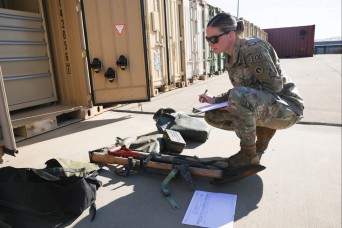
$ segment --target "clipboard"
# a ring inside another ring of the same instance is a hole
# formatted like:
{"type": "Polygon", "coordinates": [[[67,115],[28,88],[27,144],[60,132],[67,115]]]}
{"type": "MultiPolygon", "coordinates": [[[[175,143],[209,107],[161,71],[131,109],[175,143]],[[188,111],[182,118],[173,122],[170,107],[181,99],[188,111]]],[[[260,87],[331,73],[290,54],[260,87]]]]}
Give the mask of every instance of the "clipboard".
{"type": "Polygon", "coordinates": [[[202,113],[212,110],[220,108],[226,107],[230,104],[227,102],[221,102],[223,103],[219,103],[211,104],[207,105],[196,108],[193,108],[192,112],[197,114],[198,113],[202,113]]]}

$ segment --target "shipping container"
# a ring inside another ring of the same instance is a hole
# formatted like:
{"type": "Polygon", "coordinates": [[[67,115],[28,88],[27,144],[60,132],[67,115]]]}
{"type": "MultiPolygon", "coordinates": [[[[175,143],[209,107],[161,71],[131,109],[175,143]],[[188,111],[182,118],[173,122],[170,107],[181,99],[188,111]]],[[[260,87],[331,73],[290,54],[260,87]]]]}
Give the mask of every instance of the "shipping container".
{"type": "Polygon", "coordinates": [[[181,57],[182,59],[181,61],[182,67],[186,80],[191,80],[192,78],[193,72],[193,68],[191,60],[192,53],[191,52],[191,48],[192,38],[190,34],[189,35],[190,27],[190,1],[186,0],[182,2],[180,13],[180,31],[183,42],[182,43],[182,53],[181,57]]]}
{"type": "Polygon", "coordinates": [[[206,2],[203,0],[193,0],[192,5],[192,10],[194,14],[196,19],[194,24],[194,28],[196,32],[195,34],[194,41],[194,47],[193,51],[195,54],[195,66],[194,64],[195,71],[195,75],[200,79],[204,79],[207,77],[206,72],[206,63],[205,44],[206,40],[205,39],[205,10],[206,2]]]}
{"type": "Polygon", "coordinates": [[[204,7],[204,26],[203,24],[204,32],[204,47],[205,61],[206,59],[205,64],[206,76],[209,77],[213,76],[215,73],[214,54],[215,54],[209,45],[205,38],[206,34],[206,27],[209,21],[214,15],[214,7],[207,3],[204,7]]]}
{"type": "Polygon", "coordinates": [[[183,87],[188,85],[182,65],[182,49],[184,45],[184,41],[182,36],[184,32],[180,26],[182,13],[181,14],[182,4],[180,1],[172,0],[167,1],[161,0],[146,0],[144,3],[146,18],[146,27],[147,45],[146,49],[148,56],[149,73],[151,96],[155,96],[159,94],[159,92],[165,92],[175,87],[183,87]]]}
{"type": "Polygon", "coordinates": [[[201,77],[205,77],[206,71],[205,46],[204,48],[205,33],[203,25],[204,25],[205,15],[205,1],[199,0],[191,0],[189,1],[183,1],[183,12],[181,24],[180,26],[183,27],[182,33],[184,36],[184,62],[186,75],[186,79],[190,81],[201,77]]]}
{"type": "MultiPolygon", "coordinates": [[[[218,70],[217,53],[216,55],[212,48],[210,48],[207,42],[206,42],[205,46],[207,54],[207,65],[206,69],[208,69],[207,73],[210,77],[214,75],[217,75],[218,70]]],[[[213,18],[216,14],[216,7],[213,6],[209,4],[207,4],[207,6],[206,11],[207,9],[206,15],[207,13],[205,26],[205,28],[211,18],[213,18]]]]}
{"type": "Polygon", "coordinates": [[[159,91],[166,89],[169,82],[169,72],[167,58],[167,39],[165,19],[165,6],[161,0],[149,0],[145,2],[146,25],[147,45],[147,50],[148,62],[150,63],[149,74],[151,86],[150,89],[151,95],[154,96],[158,95],[159,91]]]}
{"type": "Polygon", "coordinates": [[[342,40],[322,40],[318,41],[315,41],[314,44],[314,54],[342,54],[342,40]]]}
{"type": "MultiPolygon", "coordinates": [[[[18,11],[0,8],[0,63],[2,67],[3,78],[7,93],[7,100],[10,111],[47,103],[53,102],[57,100],[54,78],[51,61],[50,48],[46,30],[46,24],[42,14],[37,13],[37,8],[32,7],[27,11],[18,11]]],[[[8,8],[16,8],[17,5],[23,8],[25,8],[16,1],[9,1],[8,8]]],[[[31,5],[26,3],[29,7],[31,5]]]]}
{"type": "MultiPolygon", "coordinates": [[[[219,75],[223,73],[226,69],[226,54],[224,53],[216,54],[209,46],[206,40],[205,42],[206,53],[207,59],[207,65],[206,69],[208,69],[208,76],[219,75]]],[[[204,25],[205,28],[210,19],[212,18],[219,13],[225,12],[221,9],[221,8],[213,6],[209,4],[207,4],[206,10],[209,12],[205,13],[207,16],[204,25]]]]}
{"type": "Polygon", "coordinates": [[[309,25],[305,26],[291,27],[263,29],[268,35],[268,42],[273,46],[277,53],[280,58],[303,57],[312,57],[314,50],[314,45],[315,25],[309,25]]]}
{"type": "Polygon", "coordinates": [[[168,39],[167,40],[167,52],[169,71],[169,84],[178,87],[183,87],[187,85],[187,81],[185,77],[184,71],[183,71],[181,62],[182,58],[182,48],[183,42],[182,42],[180,22],[181,9],[182,3],[177,0],[170,0],[168,1],[164,1],[166,9],[165,19],[166,23],[166,31],[168,39]]]}
{"type": "MultiPolygon", "coordinates": [[[[215,74],[218,75],[222,74],[226,69],[226,53],[219,53],[221,54],[216,54],[217,64],[217,68],[215,74]]],[[[217,7],[215,7],[215,15],[220,13],[224,12],[221,8],[217,7]]]]}
{"type": "Polygon", "coordinates": [[[108,0],[104,1],[88,0],[59,0],[53,1],[31,0],[3,0],[0,4],[0,35],[1,97],[1,149],[10,154],[15,153],[17,141],[52,130],[63,125],[62,121],[67,120],[67,124],[91,117],[103,111],[103,106],[118,103],[145,101],[150,100],[150,73],[147,52],[146,18],[144,1],[122,1],[108,0]]]}

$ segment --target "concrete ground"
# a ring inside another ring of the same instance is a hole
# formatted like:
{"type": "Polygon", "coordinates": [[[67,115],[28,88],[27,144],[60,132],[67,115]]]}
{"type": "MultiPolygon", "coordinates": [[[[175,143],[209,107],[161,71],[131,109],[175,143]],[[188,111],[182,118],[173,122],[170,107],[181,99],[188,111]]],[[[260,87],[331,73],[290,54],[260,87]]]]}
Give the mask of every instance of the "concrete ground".
{"type": "MultiPolygon", "coordinates": [[[[273,228],[278,227],[328,227],[337,228],[341,226],[341,55],[318,55],[311,58],[282,59],[281,62],[286,73],[297,85],[305,100],[305,116],[300,123],[286,130],[279,130],[262,159],[262,164],[267,167],[264,171],[238,182],[213,186],[208,178],[193,177],[196,190],[237,195],[234,228],[251,227],[273,228]]],[[[43,168],[45,161],[51,158],[61,157],[80,161],[89,162],[88,151],[114,144],[117,137],[139,136],[157,131],[151,115],[160,108],[170,108],[190,114],[193,107],[199,106],[197,95],[208,89],[208,93],[215,95],[225,91],[231,87],[228,76],[224,74],[204,81],[200,81],[188,87],[174,90],[155,97],[149,102],[125,105],[111,109],[95,117],[18,143],[19,153],[16,157],[4,156],[4,162],[0,166],[29,167],[43,168]]],[[[87,210],[67,227],[105,227],[130,228],[135,227],[160,228],[191,227],[181,223],[193,194],[186,183],[181,178],[173,179],[169,186],[172,194],[181,209],[173,211],[159,188],[165,176],[143,173],[128,177],[114,175],[113,168],[110,164],[107,169],[101,172],[98,178],[103,182],[103,186],[97,191],[97,217],[92,223],[87,210]]],[[[206,143],[188,142],[183,154],[204,157],[220,156],[227,157],[237,152],[239,148],[239,142],[235,133],[213,128],[206,143]]],[[[203,121],[202,115],[198,115],[199,120],[203,121]]]]}

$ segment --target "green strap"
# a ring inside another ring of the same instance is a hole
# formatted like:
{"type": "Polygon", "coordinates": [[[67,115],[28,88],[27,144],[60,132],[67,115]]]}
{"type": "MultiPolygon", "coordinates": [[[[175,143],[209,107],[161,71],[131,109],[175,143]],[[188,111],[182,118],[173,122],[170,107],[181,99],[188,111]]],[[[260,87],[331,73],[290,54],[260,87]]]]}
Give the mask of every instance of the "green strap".
{"type": "Polygon", "coordinates": [[[175,201],[171,195],[171,193],[167,185],[175,176],[178,172],[178,170],[177,169],[173,169],[163,181],[161,185],[161,188],[168,201],[175,210],[179,209],[179,207],[177,203],[175,201]]]}
{"type": "Polygon", "coordinates": [[[170,196],[166,196],[167,199],[169,203],[170,203],[174,210],[176,210],[180,208],[177,203],[176,203],[171,195],[170,196]]]}

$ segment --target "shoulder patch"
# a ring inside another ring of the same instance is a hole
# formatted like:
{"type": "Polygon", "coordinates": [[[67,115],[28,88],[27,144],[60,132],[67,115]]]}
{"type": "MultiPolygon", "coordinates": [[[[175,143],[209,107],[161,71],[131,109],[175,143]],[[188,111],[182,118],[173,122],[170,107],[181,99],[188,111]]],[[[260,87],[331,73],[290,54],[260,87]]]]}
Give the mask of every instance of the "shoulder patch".
{"type": "Polygon", "coordinates": [[[255,74],[259,75],[263,73],[264,72],[264,68],[261,66],[256,66],[254,69],[255,74]]]}
{"type": "Polygon", "coordinates": [[[250,62],[256,62],[260,61],[264,59],[264,57],[262,53],[258,54],[252,55],[248,58],[250,58],[250,62]]]}

